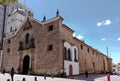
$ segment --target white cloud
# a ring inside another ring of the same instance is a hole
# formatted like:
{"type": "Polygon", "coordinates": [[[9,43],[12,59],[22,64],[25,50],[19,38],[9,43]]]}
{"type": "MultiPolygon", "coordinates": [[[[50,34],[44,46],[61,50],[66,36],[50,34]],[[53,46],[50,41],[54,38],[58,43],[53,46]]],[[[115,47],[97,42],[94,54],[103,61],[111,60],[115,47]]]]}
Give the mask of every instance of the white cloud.
{"type": "Polygon", "coordinates": [[[103,41],[104,41],[107,39],[105,38],[100,39],[103,41]]]}
{"type": "Polygon", "coordinates": [[[110,25],[112,23],[111,20],[107,19],[104,23],[104,25],[110,25]]]}
{"type": "Polygon", "coordinates": [[[85,37],[81,34],[75,35],[77,34],[73,33],[73,37],[75,37],[79,39],[83,39],[85,37]]]}
{"type": "Polygon", "coordinates": [[[107,26],[111,24],[113,22],[111,20],[107,19],[106,20],[98,22],[97,25],[97,26],[101,27],[99,26],[107,26]]]}
{"type": "Polygon", "coordinates": [[[97,26],[101,26],[102,24],[103,23],[99,22],[98,21],[97,26]]]}
{"type": "Polygon", "coordinates": [[[116,39],[118,40],[119,41],[120,41],[120,37],[116,39]]]}
{"type": "Polygon", "coordinates": [[[84,37],[84,36],[79,34],[80,35],[75,36],[79,39],[83,39],[84,37]]]}

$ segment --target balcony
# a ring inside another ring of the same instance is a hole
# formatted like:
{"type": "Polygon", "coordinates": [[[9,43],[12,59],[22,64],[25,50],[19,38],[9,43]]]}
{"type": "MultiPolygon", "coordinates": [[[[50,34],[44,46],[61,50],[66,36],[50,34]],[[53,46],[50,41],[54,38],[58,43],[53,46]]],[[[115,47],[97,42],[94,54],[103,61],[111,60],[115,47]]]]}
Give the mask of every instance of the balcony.
{"type": "Polygon", "coordinates": [[[29,42],[31,43],[26,44],[22,42],[20,42],[19,47],[19,51],[24,50],[35,48],[35,43],[29,42]]]}

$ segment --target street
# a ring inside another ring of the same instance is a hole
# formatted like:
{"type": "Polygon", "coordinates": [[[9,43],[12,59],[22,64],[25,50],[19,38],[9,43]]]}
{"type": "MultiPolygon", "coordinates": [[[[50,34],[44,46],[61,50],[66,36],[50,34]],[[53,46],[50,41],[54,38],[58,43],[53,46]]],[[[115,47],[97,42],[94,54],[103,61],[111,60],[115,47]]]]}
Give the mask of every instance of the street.
{"type": "MultiPolygon", "coordinates": [[[[85,76],[81,76],[69,77],[72,79],[82,80],[87,81],[107,81],[107,74],[96,74],[92,75],[89,75],[87,79],[85,76]]],[[[120,76],[116,75],[110,75],[110,81],[120,81],[120,76]]]]}
{"type": "MultiPolygon", "coordinates": [[[[23,81],[23,78],[25,78],[25,81],[36,81],[34,78],[36,77],[37,79],[37,81],[107,81],[107,77],[106,74],[96,74],[92,75],[94,74],[88,76],[88,78],[85,78],[85,76],[77,76],[66,78],[57,78],[53,77],[55,78],[50,77],[46,77],[46,78],[45,80],[43,76],[34,76],[32,75],[33,76],[29,75],[21,75],[15,74],[14,77],[14,81],[23,81]]],[[[1,74],[0,72],[0,81],[7,81],[9,78],[10,80],[11,81],[11,79],[10,74],[6,73],[7,74],[1,74]]],[[[116,75],[111,75],[110,77],[110,81],[120,81],[120,76],[116,75]]]]}

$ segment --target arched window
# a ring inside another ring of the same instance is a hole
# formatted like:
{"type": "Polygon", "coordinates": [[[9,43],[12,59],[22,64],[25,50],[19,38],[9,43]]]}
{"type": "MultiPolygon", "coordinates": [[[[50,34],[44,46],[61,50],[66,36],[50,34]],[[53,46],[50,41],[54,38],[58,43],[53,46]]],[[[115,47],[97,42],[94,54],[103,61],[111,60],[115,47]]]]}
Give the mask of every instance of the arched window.
{"type": "Polygon", "coordinates": [[[29,42],[29,33],[27,33],[25,39],[25,44],[28,44],[29,42]]]}
{"type": "Polygon", "coordinates": [[[74,61],[77,62],[78,61],[77,58],[77,52],[75,48],[74,51],[74,61]]]}
{"type": "Polygon", "coordinates": [[[71,51],[72,50],[68,49],[68,60],[72,60],[71,57],[71,51]]]}
{"type": "Polygon", "coordinates": [[[64,47],[64,59],[67,60],[67,55],[68,57],[67,53],[67,49],[68,48],[64,47]]]}

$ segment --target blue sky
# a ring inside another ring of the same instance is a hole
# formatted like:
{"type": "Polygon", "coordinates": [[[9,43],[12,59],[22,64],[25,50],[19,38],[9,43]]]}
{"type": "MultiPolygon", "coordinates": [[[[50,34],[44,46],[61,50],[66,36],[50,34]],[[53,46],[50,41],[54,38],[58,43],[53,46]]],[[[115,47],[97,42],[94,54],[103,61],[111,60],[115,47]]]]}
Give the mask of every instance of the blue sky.
{"type": "Polygon", "coordinates": [[[106,54],[106,47],[108,47],[109,52],[108,52],[110,57],[113,58],[113,62],[120,62],[120,24],[120,0],[34,0],[19,0],[19,2],[23,4],[24,2],[25,1],[25,5],[32,9],[34,13],[34,17],[39,20],[42,21],[44,14],[48,20],[49,19],[55,17],[57,9],[59,9],[60,13],[60,14],[64,19],[63,23],[67,25],[75,31],[75,36],[85,41],[85,43],[102,52],[106,54]]]}

